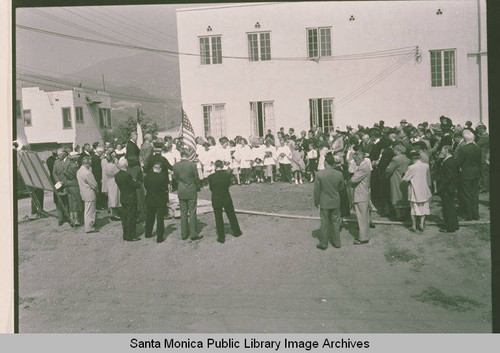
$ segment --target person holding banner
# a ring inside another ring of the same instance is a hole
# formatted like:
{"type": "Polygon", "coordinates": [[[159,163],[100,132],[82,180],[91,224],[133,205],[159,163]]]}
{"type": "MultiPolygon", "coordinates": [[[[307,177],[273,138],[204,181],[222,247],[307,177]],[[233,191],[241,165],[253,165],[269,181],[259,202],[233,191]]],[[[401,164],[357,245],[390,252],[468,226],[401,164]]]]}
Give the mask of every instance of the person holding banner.
{"type": "Polygon", "coordinates": [[[96,203],[98,191],[99,189],[98,184],[91,170],[91,166],[92,162],[90,157],[84,157],[81,161],[82,164],[77,173],[77,178],[81,196],[84,203],[84,217],[85,233],[92,233],[99,231],[95,228],[96,212],[96,203]]]}

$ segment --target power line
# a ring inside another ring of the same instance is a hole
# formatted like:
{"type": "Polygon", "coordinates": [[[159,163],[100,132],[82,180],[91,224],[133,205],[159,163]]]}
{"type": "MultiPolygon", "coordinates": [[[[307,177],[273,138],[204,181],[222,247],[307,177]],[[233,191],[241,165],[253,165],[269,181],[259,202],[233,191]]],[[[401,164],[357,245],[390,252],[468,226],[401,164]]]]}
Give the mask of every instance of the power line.
{"type": "Polygon", "coordinates": [[[120,40],[112,36],[107,35],[88,28],[76,23],[57,16],[52,14],[47,13],[38,9],[26,9],[29,11],[40,16],[44,17],[53,21],[67,26],[75,29],[75,28],[85,32],[102,38],[103,37],[116,41],[121,42],[120,40]]]}
{"type": "MultiPolygon", "coordinates": [[[[153,98],[128,94],[120,93],[116,92],[106,91],[110,96],[121,99],[139,100],[144,102],[157,103],[180,103],[180,100],[168,99],[153,98]]],[[[44,82],[49,82],[49,84],[55,84],[64,87],[77,87],[74,83],[63,80],[50,77],[36,75],[32,75],[20,72],[16,74],[23,77],[19,79],[26,81],[25,77],[32,80],[35,79],[44,82]]],[[[97,88],[85,86],[80,87],[94,92],[100,90],[97,88]]],[[[37,83],[36,81],[31,83],[37,83]]]]}
{"type": "MultiPolygon", "coordinates": [[[[100,15],[102,19],[103,18],[109,21],[109,19],[114,21],[124,28],[129,29],[127,30],[133,29],[134,33],[139,34],[138,32],[142,32],[142,35],[149,38],[166,43],[173,46],[177,46],[176,38],[174,41],[170,40],[164,39],[156,35],[151,32],[146,31],[140,27],[130,24],[113,16],[111,16],[101,12],[94,8],[91,7],[86,9],[100,15]]],[[[162,36],[166,36],[163,33],[162,36]]]]}
{"type": "MultiPolygon", "coordinates": [[[[190,53],[186,53],[169,50],[144,47],[133,45],[122,44],[74,36],[66,34],[31,27],[17,24],[16,27],[22,29],[39,33],[61,37],[91,43],[111,46],[134,50],[138,50],[157,53],[164,53],[177,56],[179,55],[200,57],[200,54],[190,53]]],[[[365,56],[363,53],[338,56],[331,56],[326,60],[355,60],[363,58],[378,58],[387,56],[404,55],[412,52],[411,50],[403,51],[396,51],[399,49],[394,49],[391,51],[386,51],[380,52],[380,55],[369,54],[365,56]]],[[[311,59],[300,57],[276,57],[272,60],[285,61],[311,61],[311,59]]],[[[248,60],[248,56],[221,56],[222,58],[229,59],[235,59],[248,60]]],[[[321,58],[322,60],[326,58],[321,58]]]]}
{"type": "Polygon", "coordinates": [[[165,36],[170,36],[170,34],[160,31],[152,27],[148,26],[143,23],[139,22],[125,16],[119,14],[105,7],[99,7],[102,9],[114,15],[124,19],[128,21],[136,24],[144,28],[146,28],[150,29],[150,30],[158,33],[158,35],[165,36]]]}
{"type": "MultiPolygon", "coordinates": [[[[17,64],[15,68],[19,68],[23,71],[28,74],[37,75],[41,75],[41,73],[35,71],[41,71],[59,75],[64,75],[64,77],[74,78],[86,82],[83,80],[88,80],[88,76],[84,76],[71,74],[65,74],[61,72],[51,70],[43,69],[36,67],[25,65],[17,64]]],[[[110,83],[117,86],[127,86],[131,84],[128,82],[122,82],[106,79],[106,83],[110,83]]],[[[163,85],[153,85],[141,84],[137,86],[140,88],[144,87],[148,87],[157,89],[163,85]]],[[[99,74],[99,79],[95,78],[94,80],[101,80],[101,76],[99,74]]]]}
{"type": "MultiPolygon", "coordinates": [[[[116,31],[98,22],[88,18],[69,9],[63,8],[62,7],[63,10],[68,12],[74,15],[98,26],[106,29],[107,30],[120,35],[133,41],[136,41],[136,39],[129,36],[121,32],[116,31]]],[[[127,44],[131,44],[133,43],[122,42],[127,44]]]]}

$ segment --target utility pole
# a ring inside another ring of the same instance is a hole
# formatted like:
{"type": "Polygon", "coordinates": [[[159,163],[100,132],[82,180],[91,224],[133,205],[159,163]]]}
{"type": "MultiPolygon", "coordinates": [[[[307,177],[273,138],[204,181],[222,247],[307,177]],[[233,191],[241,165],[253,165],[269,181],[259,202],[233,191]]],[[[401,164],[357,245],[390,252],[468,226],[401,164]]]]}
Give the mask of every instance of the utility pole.
{"type": "Polygon", "coordinates": [[[103,72],[102,74],[102,79],[103,87],[103,91],[106,91],[105,84],[105,80],[103,72]]]}

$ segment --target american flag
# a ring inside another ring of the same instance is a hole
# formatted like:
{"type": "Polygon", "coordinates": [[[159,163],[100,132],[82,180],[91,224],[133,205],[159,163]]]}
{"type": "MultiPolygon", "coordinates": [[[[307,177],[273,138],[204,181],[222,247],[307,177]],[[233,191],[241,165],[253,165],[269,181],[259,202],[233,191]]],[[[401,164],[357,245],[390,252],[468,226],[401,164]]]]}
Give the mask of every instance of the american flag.
{"type": "Polygon", "coordinates": [[[196,147],[195,134],[192,126],[184,110],[182,108],[182,117],[181,134],[179,135],[183,137],[184,146],[189,149],[190,153],[188,159],[193,160],[196,155],[196,147]]]}

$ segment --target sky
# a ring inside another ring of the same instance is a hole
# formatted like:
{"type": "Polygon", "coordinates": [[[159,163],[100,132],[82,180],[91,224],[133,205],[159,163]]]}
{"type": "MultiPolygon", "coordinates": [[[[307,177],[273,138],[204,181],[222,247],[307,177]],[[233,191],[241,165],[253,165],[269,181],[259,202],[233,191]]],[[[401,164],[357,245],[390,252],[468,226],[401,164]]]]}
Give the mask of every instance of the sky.
{"type": "MultiPolygon", "coordinates": [[[[199,5],[181,5],[153,5],[111,6],[40,8],[22,8],[16,10],[16,24],[76,36],[112,42],[118,42],[147,47],[177,51],[176,9],[199,5]]],[[[73,73],[84,69],[98,62],[108,59],[136,55],[141,52],[136,50],[117,48],[67,39],[29,31],[17,28],[16,37],[16,61],[19,69],[54,76],[73,73]]]]}

